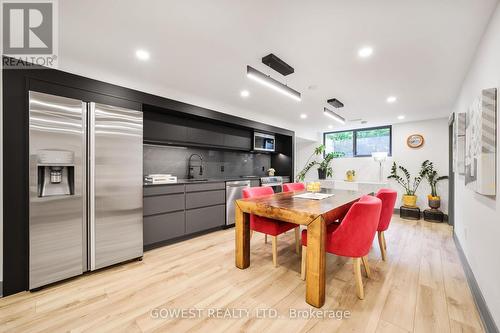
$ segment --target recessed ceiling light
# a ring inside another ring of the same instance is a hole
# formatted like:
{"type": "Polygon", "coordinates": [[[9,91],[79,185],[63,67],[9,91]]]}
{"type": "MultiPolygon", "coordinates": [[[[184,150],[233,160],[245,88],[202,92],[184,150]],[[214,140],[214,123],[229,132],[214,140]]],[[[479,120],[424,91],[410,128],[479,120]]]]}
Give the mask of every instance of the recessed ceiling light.
{"type": "Polygon", "coordinates": [[[328,125],[328,128],[331,129],[334,127],[332,125],[328,125]]]}
{"type": "Polygon", "coordinates": [[[406,119],[405,118],[405,116],[404,115],[400,115],[396,118],[400,120],[406,119]]]}
{"type": "Polygon", "coordinates": [[[141,49],[140,49],[136,51],[136,57],[141,60],[145,61],[150,59],[150,53],[148,51],[141,49]]]}
{"type": "Polygon", "coordinates": [[[248,90],[243,90],[240,92],[240,96],[244,98],[248,97],[250,94],[248,90]]]}
{"type": "Polygon", "coordinates": [[[302,119],[306,119],[307,117],[307,115],[305,114],[301,114],[300,117],[302,119]]]}
{"type": "Polygon", "coordinates": [[[388,96],[386,100],[387,102],[388,103],[393,103],[397,101],[397,97],[393,96],[389,96],[389,98],[388,96]]]}
{"type": "Polygon", "coordinates": [[[358,50],[358,56],[362,58],[366,58],[370,57],[373,53],[373,48],[371,47],[364,47],[358,50]]]}

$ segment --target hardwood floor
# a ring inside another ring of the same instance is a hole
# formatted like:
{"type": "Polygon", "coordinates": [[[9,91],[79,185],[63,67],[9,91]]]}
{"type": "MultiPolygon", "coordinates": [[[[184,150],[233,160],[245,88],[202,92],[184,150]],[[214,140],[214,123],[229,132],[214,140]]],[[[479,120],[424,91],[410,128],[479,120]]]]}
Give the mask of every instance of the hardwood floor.
{"type": "Polygon", "coordinates": [[[147,252],[142,262],[132,262],[82,276],[44,289],[34,293],[26,292],[0,299],[0,332],[7,332],[186,332],[393,332],[484,332],[453,241],[451,228],[443,224],[401,220],[396,215],[387,233],[387,261],[382,261],[377,240],[369,256],[372,279],[367,279],[364,273],[365,300],[357,299],[352,263],[350,259],[327,255],[327,277],[326,302],[322,310],[345,310],[350,312],[350,317],[341,320],[312,318],[290,319],[290,309],[319,311],[305,303],[305,282],[300,279],[300,257],[295,252],[294,232],[290,232],[278,238],[279,268],[273,268],[271,243],[264,244],[264,235],[255,232],[251,242],[251,266],[245,270],[237,269],[234,264],[234,229],[216,232],[191,240],[147,252]],[[192,319],[164,318],[168,309],[204,309],[201,316],[192,319]],[[250,310],[249,316],[224,319],[213,318],[215,309],[250,310]],[[280,318],[258,318],[258,309],[275,309],[280,318]],[[159,313],[163,318],[152,318],[159,313]]]}

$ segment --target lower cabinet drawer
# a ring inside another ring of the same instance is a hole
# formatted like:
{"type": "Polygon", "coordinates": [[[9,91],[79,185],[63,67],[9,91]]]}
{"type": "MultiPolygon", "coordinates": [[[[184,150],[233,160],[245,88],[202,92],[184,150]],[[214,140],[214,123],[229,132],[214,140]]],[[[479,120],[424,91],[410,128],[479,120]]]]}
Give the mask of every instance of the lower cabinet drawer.
{"type": "Polygon", "coordinates": [[[184,210],[185,206],[185,194],[184,193],[180,194],[165,195],[155,196],[143,197],[143,214],[147,216],[162,213],[168,213],[170,212],[184,210]]]}
{"type": "Polygon", "coordinates": [[[221,204],[225,204],[225,190],[218,190],[216,191],[192,192],[186,194],[186,209],[189,209],[209,206],[221,204]]]}
{"type": "Polygon", "coordinates": [[[225,205],[219,205],[217,206],[207,207],[203,208],[188,210],[186,212],[186,233],[192,233],[205,230],[216,227],[225,225],[225,205]]]}
{"type": "Polygon", "coordinates": [[[184,211],[164,214],[152,216],[144,217],[143,224],[144,245],[148,245],[167,240],[184,235],[185,233],[185,215],[184,211]]]}

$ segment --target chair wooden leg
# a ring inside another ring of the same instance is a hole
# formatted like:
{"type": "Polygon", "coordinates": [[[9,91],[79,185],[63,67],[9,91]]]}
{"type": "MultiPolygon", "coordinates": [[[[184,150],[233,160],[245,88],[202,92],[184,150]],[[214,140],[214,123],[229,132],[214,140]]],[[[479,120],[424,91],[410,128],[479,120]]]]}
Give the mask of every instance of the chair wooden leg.
{"type": "Polygon", "coordinates": [[[268,243],[267,234],[265,234],[265,244],[267,244],[268,243]]]}
{"type": "Polygon", "coordinates": [[[300,253],[300,228],[298,227],[296,228],[295,229],[295,250],[297,255],[301,254],[300,253]]]}
{"type": "Polygon", "coordinates": [[[306,251],[307,247],[306,246],[302,246],[302,252],[301,269],[301,279],[304,280],[306,279],[306,260],[307,256],[306,251]]]}
{"type": "Polygon", "coordinates": [[[386,261],[386,256],[387,258],[386,252],[385,239],[383,230],[378,232],[378,237],[379,245],[382,257],[382,260],[386,261]]]}
{"type": "Polygon", "coordinates": [[[387,246],[385,236],[385,232],[382,232],[382,236],[384,247],[384,248],[387,252],[387,246]]]}
{"type": "Polygon", "coordinates": [[[362,279],[361,274],[361,258],[353,258],[353,263],[355,282],[356,280],[357,294],[358,298],[362,300],[364,299],[364,291],[362,279]]]}
{"type": "Polygon", "coordinates": [[[371,278],[371,272],[368,261],[368,257],[366,256],[365,256],[361,258],[363,265],[365,269],[366,275],[369,278],[371,278]]]}
{"type": "Polygon", "coordinates": [[[272,249],[273,263],[274,267],[277,267],[277,236],[271,236],[272,242],[272,249]]]}

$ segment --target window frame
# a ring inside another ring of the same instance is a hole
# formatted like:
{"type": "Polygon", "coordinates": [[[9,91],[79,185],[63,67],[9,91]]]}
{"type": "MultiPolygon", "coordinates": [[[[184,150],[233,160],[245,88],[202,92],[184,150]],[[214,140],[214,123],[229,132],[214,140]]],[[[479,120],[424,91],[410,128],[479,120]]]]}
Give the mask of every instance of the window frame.
{"type": "MultiPolygon", "coordinates": [[[[323,135],[323,144],[326,148],[326,136],[329,134],[339,133],[346,132],[353,132],[353,157],[338,157],[341,158],[348,158],[367,157],[371,157],[371,155],[357,155],[357,131],[363,131],[381,129],[389,129],[389,149],[388,156],[392,156],[392,125],[385,125],[383,126],[370,127],[362,128],[350,129],[334,131],[324,132],[323,135]]],[[[323,155],[326,156],[326,149],[323,155]]]]}

